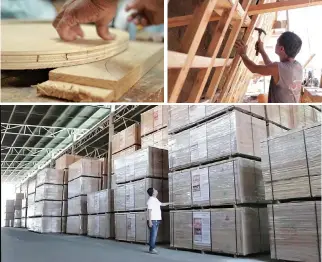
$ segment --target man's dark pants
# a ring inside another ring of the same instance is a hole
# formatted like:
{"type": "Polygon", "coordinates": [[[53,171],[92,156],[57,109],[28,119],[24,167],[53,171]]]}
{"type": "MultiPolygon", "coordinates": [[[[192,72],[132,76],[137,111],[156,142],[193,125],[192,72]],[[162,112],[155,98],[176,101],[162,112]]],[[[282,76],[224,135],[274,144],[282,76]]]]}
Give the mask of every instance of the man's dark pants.
{"type": "Polygon", "coordinates": [[[149,251],[153,251],[151,250],[155,249],[157,236],[159,226],[160,222],[161,221],[156,220],[152,220],[152,225],[151,229],[149,226],[149,222],[147,221],[150,232],[149,243],[149,251]]]}

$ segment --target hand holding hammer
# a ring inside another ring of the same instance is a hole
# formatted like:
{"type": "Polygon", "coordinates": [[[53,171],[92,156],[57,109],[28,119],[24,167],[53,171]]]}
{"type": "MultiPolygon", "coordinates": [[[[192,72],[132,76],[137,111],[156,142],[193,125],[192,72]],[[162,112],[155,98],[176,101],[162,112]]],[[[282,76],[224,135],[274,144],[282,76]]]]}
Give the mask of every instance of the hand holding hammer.
{"type": "Polygon", "coordinates": [[[256,51],[256,56],[260,55],[259,54],[259,50],[260,51],[259,45],[261,41],[261,36],[263,32],[266,36],[267,35],[265,30],[264,30],[260,28],[255,28],[256,31],[258,31],[258,40],[255,47],[256,51]]]}

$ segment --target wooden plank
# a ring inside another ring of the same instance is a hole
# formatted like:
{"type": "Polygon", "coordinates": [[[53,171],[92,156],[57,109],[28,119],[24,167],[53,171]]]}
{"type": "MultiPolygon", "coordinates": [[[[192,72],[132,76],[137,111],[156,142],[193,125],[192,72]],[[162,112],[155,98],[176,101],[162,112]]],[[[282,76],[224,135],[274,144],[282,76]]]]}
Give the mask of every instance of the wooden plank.
{"type": "Polygon", "coordinates": [[[177,102],[178,99],[191,65],[192,65],[193,59],[196,54],[199,45],[208,23],[211,16],[214,8],[218,0],[205,0],[201,6],[201,7],[196,9],[194,15],[193,21],[189,25],[182,40],[182,47],[180,51],[184,53],[188,53],[187,60],[186,58],[185,64],[180,71],[180,72],[172,90],[169,100],[169,102],[173,103],[177,102]]]}
{"type": "MultiPolygon", "coordinates": [[[[180,68],[184,65],[184,61],[186,60],[187,54],[172,51],[168,51],[168,67],[169,69],[180,68]]],[[[191,68],[207,68],[210,66],[211,62],[211,58],[209,57],[199,56],[195,56],[192,63],[191,68]]],[[[216,59],[214,65],[213,63],[213,67],[221,67],[225,64],[226,60],[222,59],[218,58],[220,59],[216,59]]],[[[232,61],[232,59],[228,59],[228,66],[232,61]]]]}
{"type": "Polygon", "coordinates": [[[106,89],[89,86],[67,83],[66,82],[52,81],[49,80],[36,86],[38,94],[43,96],[54,97],[61,99],[77,102],[108,102],[112,101],[114,96],[112,90],[108,90],[106,89]]]}
{"type": "Polygon", "coordinates": [[[50,22],[35,22],[11,20],[9,21],[2,21],[1,28],[2,34],[1,51],[2,69],[28,69],[51,68],[87,63],[108,58],[113,56],[127,49],[129,40],[129,34],[120,30],[114,29],[110,29],[112,33],[116,35],[115,40],[107,41],[100,39],[96,32],[95,26],[91,25],[81,25],[86,36],[84,39],[80,39],[70,42],[66,42],[59,39],[56,31],[50,22]]]}
{"type": "Polygon", "coordinates": [[[289,1],[282,1],[274,3],[270,3],[255,5],[251,6],[248,11],[248,15],[255,15],[274,12],[283,11],[293,9],[302,8],[311,6],[322,5],[322,0],[293,0],[289,1]]]}
{"type": "Polygon", "coordinates": [[[191,91],[187,102],[193,102],[198,103],[202,95],[206,84],[214,64],[223,41],[225,35],[227,31],[238,4],[237,0],[233,6],[232,6],[230,10],[226,10],[220,20],[215,29],[214,36],[208,48],[207,53],[208,56],[212,56],[211,60],[211,64],[209,65],[207,69],[200,70],[198,74],[195,82],[191,91]]]}
{"type": "Polygon", "coordinates": [[[60,68],[50,71],[49,76],[49,80],[58,81],[82,85],[98,87],[108,89],[113,91],[114,96],[113,100],[117,100],[133,86],[137,82],[154,66],[161,60],[164,54],[164,45],[155,43],[134,42],[130,42],[128,50],[118,55],[111,58],[93,63],[77,66],[60,68]]]}

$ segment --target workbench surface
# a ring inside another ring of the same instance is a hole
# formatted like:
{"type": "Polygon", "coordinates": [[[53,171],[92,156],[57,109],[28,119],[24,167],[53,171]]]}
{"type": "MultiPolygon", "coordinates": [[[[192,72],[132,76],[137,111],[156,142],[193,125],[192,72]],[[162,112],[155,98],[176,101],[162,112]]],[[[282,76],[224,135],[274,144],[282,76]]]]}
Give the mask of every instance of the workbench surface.
{"type": "MultiPolygon", "coordinates": [[[[51,69],[45,69],[41,70],[25,70],[1,71],[1,102],[7,103],[14,102],[27,102],[31,103],[35,102],[40,103],[49,103],[70,102],[49,97],[38,96],[35,88],[30,86],[44,82],[48,80],[48,74],[51,69]]],[[[155,66],[143,77],[126,93],[116,102],[164,102],[164,59],[155,66]]]]}

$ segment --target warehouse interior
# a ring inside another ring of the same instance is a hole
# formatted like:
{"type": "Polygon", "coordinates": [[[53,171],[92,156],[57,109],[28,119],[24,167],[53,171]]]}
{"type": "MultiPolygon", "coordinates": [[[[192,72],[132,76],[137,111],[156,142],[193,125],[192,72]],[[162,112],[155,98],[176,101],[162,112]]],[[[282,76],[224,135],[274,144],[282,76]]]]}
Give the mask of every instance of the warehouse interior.
{"type": "Polygon", "coordinates": [[[79,105],[2,105],[1,110],[1,225],[1,251],[3,261],[100,261],[108,259],[115,261],[128,261],[129,257],[141,261],[222,261],[321,261],[321,106],[295,105],[158,105],[125,105],[119,106],[79,105]],[[151,187],[158,190],[158,200],[171,205],[162,208],[162,218],[157,237],[158,255],[148,253],[149,229],[147,225],[147,189],[151,187]]]}

